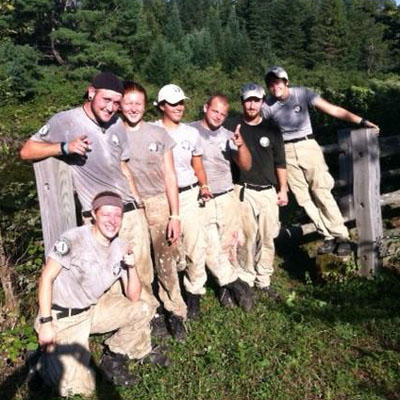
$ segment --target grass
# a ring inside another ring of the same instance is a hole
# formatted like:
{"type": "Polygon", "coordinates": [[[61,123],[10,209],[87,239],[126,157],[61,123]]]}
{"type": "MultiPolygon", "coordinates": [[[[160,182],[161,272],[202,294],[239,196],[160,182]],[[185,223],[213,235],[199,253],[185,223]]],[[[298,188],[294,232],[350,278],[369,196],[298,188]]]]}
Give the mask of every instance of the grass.
{"type": "MultiPolygon", "coordinates": [[[[309,281],[305,283],[291,278],[289,272],[280,267],[275,276],[275,281],[285,299],[280,303],[276,303],[259,293],[256,307],[248,314],[239,309],[227,310],[221,307],[210,288],[202,301],[202,316],[200,322],[190,322],[188,339],[180,345],[171,339],[158,342],[168,346],[168,353],[174,364],[167,369],[131,362],[132,371],[141,377],[141,383],[129,388],[112,387],[99,381],[95,399],[160,399],[164,400],[189,399],[243,400],[248,399],[291,400],[312,400],[316,399],[333,400],[355,400],[400,399],[400,337],[399,333],[400,315],[400,280],[390,272],[384,272],[374,280],[353,278],[341,283],[329,283],[322,285],[315,285],[309,281]]],[[[43,393],[32,396],[22,389],[15,398],[47,399],[52,397],[43,393]]],[[[100,338],[95,338],[93,349],[99,349],[100,338]]]]}

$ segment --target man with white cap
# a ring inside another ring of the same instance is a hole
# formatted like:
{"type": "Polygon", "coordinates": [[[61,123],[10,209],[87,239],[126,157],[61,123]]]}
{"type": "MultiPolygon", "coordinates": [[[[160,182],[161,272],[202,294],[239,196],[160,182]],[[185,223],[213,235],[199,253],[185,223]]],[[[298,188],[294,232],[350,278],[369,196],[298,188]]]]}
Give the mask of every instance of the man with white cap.
{"type": "Polygon", "coordinates": [[[21,158],[25,160],[38,160],[50,157],[61,157],[70,167],[72,172],[73,184],[82,207],[84,221],[89,223],[91,216],[91,201],[96,194],[102,191],[111,190],[117,193],[123,198],[124,206],[124,218],[120,236],[131,244],[136,260],[138,273],[143,285],[142,297],[155,311],[158,303],[152,293],[151,284],[153,280],[153,268],[150,255],[150,244],[145,216],[138,195],[131,192],[124,174],[122,168],[128,172],[124,165],[129,158],[126,135],[123,131],[113,130],[115,125],[115,114],[119,108],[124,88],[121,81],[111,72],[103,72],[95,76],[87,89],[83,106],[57,113],[35,134],[25,143],[20,152],[21,158]]]}
{"type": "Polygon", "coordinates": [[[271,118],[277,125],[284,138],[289,187],[294,194],[298,203],[306,212],[324,238],[324,242],[318,251],[322,254],[335,252],[342,257],[351,254],[349,234],[338,206],[331,192],[334,185],[334,181],[328,170],[321,148],[314,139],[309,112],[309,108],[313,107],[333,117],[356,124],[362,127],[373,128],[379,132],[378,126],[362,117],[358,116],[343,108],[330,103],[309,89],[302,87],[289,87],[289,80],[287,72],[281,67],[275,66],[269,69],[265,76],[265,83],[271,94],[263,106],[262,111],[264,118],[271,118]]]}
{"type": "Polygon", "coordinates": [[[274,250],[274,238],[278,235],[280,226],[279,219],[279,207],[287,204],[287,193],[286,170],[283,142],[281,134],[267,121],[261,116],[261,109],[265,96],[264,88],[256,83],[250,83],[243,86],[240,93],[243,111],[242,116],[228,122],[227,127],[232,130],[239,124],[243,139],[251,153],[252,163],[251,169],[247,171],[242,169],[236,171],[236,191],[240,199],[243,230],[245,238],[245,244],[239,247],[239,260],[245,270],[250,276],[248,282],[251,286],[255,286],[271,297],[276,297],[277,293],[271,286],[271,277],[273,273],[274,250]]]}
{"type": "Polygon", "coordinates": [[[55,387],[61,396],[71,396],[78,394],[89,396],[93,394],[95,387],[95,377],[90,365],[89,334],[114,332],[106,341],[107,349],[103,356],[101,367],[106,378],[116,384],[127,385],[134,383],[134,379],[128,370],[126,362],[129,358],[139,359],[167,366],[170,361],[160,353],[152,352],[150,333],[150,322],[153,313],[148,305],[140,300],[141,284],[135,266],[135,260],[129,245],[118,237],[122,222],[124,205],[121,197],[113,192],[103,192],[96,195],[92,203],[91,211],[94,221],[94,225],[85,225],[64,232],[56,242],[46,261],[40,277],[38,294],[39,302],[39,315],[35,323],[35,327],[38,333],[42,354],[37,366],[39,374],[48,385],[55,387]],[[108,290],[117,280],[121,281],[124,288],[124,293],[108,290]]]}

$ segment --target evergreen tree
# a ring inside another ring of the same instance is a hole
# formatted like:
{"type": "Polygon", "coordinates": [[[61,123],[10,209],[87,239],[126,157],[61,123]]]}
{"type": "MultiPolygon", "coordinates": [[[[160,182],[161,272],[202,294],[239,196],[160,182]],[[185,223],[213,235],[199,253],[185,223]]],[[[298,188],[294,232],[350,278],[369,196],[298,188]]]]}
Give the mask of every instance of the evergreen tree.
{"type": "Polygon", "coordinates": [[[183,30],[178,7],[176,0],[173,0],[170,5],[169,14],[168,12],[167,20],[164,31],[165,36],[166,40],[177,45],[179,44],[183,37],[183,30]]]}

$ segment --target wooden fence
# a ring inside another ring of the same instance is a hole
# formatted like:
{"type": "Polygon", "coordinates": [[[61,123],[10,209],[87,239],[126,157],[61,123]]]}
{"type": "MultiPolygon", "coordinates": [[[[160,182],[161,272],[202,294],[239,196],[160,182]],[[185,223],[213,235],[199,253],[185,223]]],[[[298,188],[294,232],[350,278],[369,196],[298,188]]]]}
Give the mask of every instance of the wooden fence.
{"type": "MultiPolygon", "coordinates": [[[[400,147],[400,136],[384,137],[380,138],[373,129],[366,129],[350,130],[346,129],[338,132],[338,143],[322,146],[324,154],[339,154],[339,175],[335,186],[341,189],[343,195],[337,199],[346,221],[355,220],[358,234],[358,260],[363,275],[370,275],[375,273],[380,265],[379,247],[382,236],[382,226],[380,184],[381,176],[379,158],[399,153],[400,147]]],[[[42,225],[46,256],[61,233],[70,228],[76,226],[76,217],[70,170],[67,164],[55,158],[50,158],[34,164],[41,213],[42,225]]],[[[400,170],[391,170],[383,173],[382,177],[391,177],[400,175],[400,170]]],[[[302,227],[304,235],[315,230],[314,224],[308,224],[302,227]]]]}

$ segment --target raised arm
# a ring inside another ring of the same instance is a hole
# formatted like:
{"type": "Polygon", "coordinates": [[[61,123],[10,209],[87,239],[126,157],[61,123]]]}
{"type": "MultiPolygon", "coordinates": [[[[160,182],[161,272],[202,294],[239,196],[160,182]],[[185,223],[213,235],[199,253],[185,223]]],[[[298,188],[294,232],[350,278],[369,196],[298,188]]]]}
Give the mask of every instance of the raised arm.
{"type": "Polygon", "coordinates": [[[140,280],[137,273],[134,256],[132,251],[130,247],[128,246],[125,254],[123,259],[127,270],[127,278],[122,278],[123,287],[127,298],[134,302],[139,300],[142,288],[140,280]]]}
{"type": "Polygon", "coordinates": [[[379,133],[379,127],[373,123],[341,107],[335,105],[331,103],[320,97],[316,99],[314,106],[321,111],[333,117],[356,124],[360,124],[362,123],[365,127],[377,129],[379,133]]]}
{"type": "Polygon", "coordinates": [[[242,137],[240,130],[240,123],[236,127],[232,140],[239,150],[234,154],[233,158],[235,162],[239,168],[246,171],[250,170],[252,163],[251,153],[250,152],[242,137]]]}

